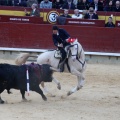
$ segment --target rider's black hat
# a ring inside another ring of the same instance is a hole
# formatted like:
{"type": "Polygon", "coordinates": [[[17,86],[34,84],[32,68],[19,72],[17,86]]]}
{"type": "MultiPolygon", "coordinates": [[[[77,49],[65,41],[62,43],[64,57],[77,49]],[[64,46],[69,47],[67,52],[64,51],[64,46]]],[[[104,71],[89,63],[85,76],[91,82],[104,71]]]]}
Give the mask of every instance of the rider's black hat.
{"type": "Polygon", "coordinates": [[[53,30],[58,30],[59,28],[57,26],[53,26],[53,30]]]}

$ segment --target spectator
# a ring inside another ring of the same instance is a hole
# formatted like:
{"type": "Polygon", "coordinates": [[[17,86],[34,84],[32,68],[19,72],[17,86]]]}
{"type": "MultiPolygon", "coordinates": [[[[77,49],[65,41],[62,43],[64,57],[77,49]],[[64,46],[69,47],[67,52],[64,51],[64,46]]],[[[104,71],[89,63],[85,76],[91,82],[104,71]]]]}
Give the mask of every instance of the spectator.
{"type": "Polygon", "coordinates": [[[72,17],[68,14],[69,12],[69,10],[65,9],[64,8],[64,13],[61,15],[59,16],[62,17],[70,18],[72,17]]]}
{"type": "Polygon", "coordinates": [[[8,6],[12,6],[13,4],[12,5],[12,0],[0,0],[0,5],[8,6]]]}
{"type": "Polygon", "coordinates": [[[20,6],[27,7],[27,0],[13,0],[14,6],[20,6]]]}
{"type": "Polygon", "coordinates": [[[105,27],[110,27],[111,28],[115,27],[115,24],[113,23],[113,19],[114,18],[110,17],[109,16],[108,21],[105,25],[105,27]]]}
{"type": "Polygon", "coordinates": [[[72,0],[69,0],[65,1],[65,2],[62,7],[62,9],[76,9],[75,5],[73,4],[72,0]]]}
{"type": "Polygon", "coordinates": [[[39,5],[42,0],[37,0],[38,2],[39,5]]]}
{"type": "Polygon", "coordinates": [[[92,0],[88,0],[89,3],[92,3],[94,1],[92,0]]]}
{"type": "Polygon", "coordinates": [[[28,0],[27,3],[27,7],[31,7],[33,3],[34,3],[38,4],[37,0],[28,0]]]}
{"type": "Polygon", "coordinates": [[[114,1],[110,0],[108,4],[104,7],[104,11],[113,11],[113,2],[114,1]]]}
{"type": "Polygon", "coordinates": [[[51,8],[60,9],[62,7],[63,1],[61,0],[57,0],[53,3],[53,7],[51,8]]]}
{"type": "Polygon", "coordinates": [[[103,11],[103,3],[99,2],[99,0],[94,0],[90,5],[90,7],[93,7],[95,11],[103,11]]]}
{"type": "Polygon", "coordinates": [[[113,11],[118,12],[120,12],[120,1],[116,1],[114,8],[113,6],[113,11]]]}
{"type": "Polygon", "coordinates": [[[40,8],[51,9],[52,7],[52,2],[51,2],[48,0],[43,0],[42,2],[41,0],[40,7],[40,8]]]}
{"type": "Polygon", "coordinates": [[[66,21],[66,17],[59,16],[55,18],[57,18],[57,24],[61,25],[65,25],[66,21]]]}
{"type": "Polygon", "coordinates": [[[88,13],[85,14],[84,18],[87,19],[98,19],[98,15],[97,15],[96,11],[94,11],[93,7],[90,7],[88,13]]]}
{"type": "Polygon", "coordinates": [[[83,15],[81,14],[79,14],[79,10],[77,9],[75,9],[74,11],[74,15],[73,13],[72,18],[82,19],[83,17],[83,15]]]}
{"type": "Polygon", "coordinates": [[[72,1],[76,8],[77,8],[78,0],[72,0],[72,1]]]}
{"type": "Polygon", "coordinates": [[[77,8],[80,10],[88,10],[89,8],[89,4],[87,0],[83,0],[79,2],[78,1],[77,8]]]}
{"type": "Polygon", "coordinates": [[[40,13],[38,9],[37,10],[38,6],[38,5],[34,3],[33,3],[31,7],[32,9],[33,10],[29,13],[28,14],[25,8],[25,15],[28,16],[36,17],[40,17],[40,13]]]}

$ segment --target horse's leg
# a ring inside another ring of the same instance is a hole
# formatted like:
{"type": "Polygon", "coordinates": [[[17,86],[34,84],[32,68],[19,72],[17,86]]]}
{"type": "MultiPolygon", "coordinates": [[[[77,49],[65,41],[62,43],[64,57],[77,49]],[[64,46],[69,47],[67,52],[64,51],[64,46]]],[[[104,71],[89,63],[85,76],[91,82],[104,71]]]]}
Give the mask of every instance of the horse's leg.
{"type": "Polygon", "coordinates": [[[45,93],[46,92],[48,95],[49,93],[52,97],[52,94],[50,93],[49,92],[43,81],[42,80],[41,85],[45,93]]]}
{"type": "Polygon", "coordinates": [[[61,85],[59,81],[55,78],[53,78],[53,80],[57,85],[57,87],[60,91],[61,89],[61,85]]]}
{"type": "MultiPolygon", "coordinates": [[[[58,86],[57,87],[60,91],[61,87],[60,82],[56,79],[54,77],[53,80],[58,86]]],[[[60,72],[60,69],[57,69],[53,67],[50,67],[50,69],[54,70],[52,71],[60,72]]]]}
{"type": "Polygon", "coordinates": [[[67,94],[68,95],[70,95],[83,87],[84,81],[84,77],[83,73],[80,72],[74,69],[73,71],[72,69],[72,74],[76,75],[78,80],[78,82],[77,86],[70,90],[67,94]]]}
{"type": "Polygon", "coordinates": [[[47,88],[44,83],[44,80],[43,82],[42,80],[41,85],[44,91],[45,92],[49,94],[50,94],[47,88]]]}
{"type": "Polygon", "coordinates": [[[78,83],[77,90],[81,89],[83,87],[85,80],[84,74],[83,73],[81,77],[79,76],[77,76],[78,80],[78,83]]]}
{"type": "Polygon", "coordinates": [[[0,87],[0,104],[2,104],[6,103],[2,100],[1,95],[1,94],[4,90],[4,89],[1,85],[0,87]]]}
{"type": "Polygon", "coordinates": [[[1,93],[0,95],[0,104],[4,104],[4,102],[1,97],[1,93]]]}
{"type": "Polygon", "coordinates": [[[75,69],[72,69],[71,72],[71,74],[78,76],[82,76],[83,73],[82,73],[75,69]]]}
{"type": "Polygon", "coordinates": [[[47,93],[49,96],[54,97],[56,96],[54,95],[51,93],[50,93],[48,89],[45,85],[43,81],[42,80],[41,85],[45,93],[47,93]]]}

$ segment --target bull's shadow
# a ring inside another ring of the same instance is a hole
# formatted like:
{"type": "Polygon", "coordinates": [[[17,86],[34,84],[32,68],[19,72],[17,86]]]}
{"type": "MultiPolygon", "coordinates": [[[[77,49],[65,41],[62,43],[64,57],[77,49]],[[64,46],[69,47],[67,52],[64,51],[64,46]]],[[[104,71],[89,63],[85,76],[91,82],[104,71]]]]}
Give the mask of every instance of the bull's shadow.
{"type": "MultiPolygon", "coordinates": [[[[51,66],[47,64],[40,65],[38,64],[33,63],[29,64],[26,64],[18,66],[16,65],[4,64],[0,64],[0,94],[6,89],[8,93],[11,91],[8,91],[12,88],[15,89],[20,90],[22,97],[23,100],[26,100],[25,95],[25,91],[29,91],[30,90],[34,91],[38,93],[42,96],[42,99],[46,101],[47,99],[45,95],[44,95],[42,90],[40,89],[39,85],[42,81],[47,82],[51,82],[53,78],[52,79],[53,71],[52,69],[51,71],[51,66]]],[[[0,103],[4,103],[4,102],[1,97],[0,95],[0,103]]]]}

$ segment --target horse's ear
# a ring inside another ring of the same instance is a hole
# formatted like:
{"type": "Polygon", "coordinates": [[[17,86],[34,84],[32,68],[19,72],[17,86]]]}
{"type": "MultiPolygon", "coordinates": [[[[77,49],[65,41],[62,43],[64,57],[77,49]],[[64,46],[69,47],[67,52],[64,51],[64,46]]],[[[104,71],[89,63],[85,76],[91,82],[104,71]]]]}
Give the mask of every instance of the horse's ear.
{"type": "Polygon", "coordinates": [[[77,37],[75,41],[78,42],[78,38],[77,37]]]}

